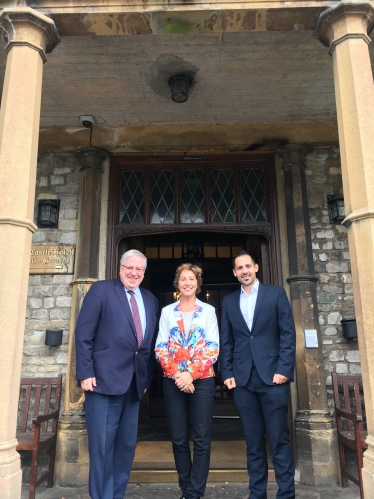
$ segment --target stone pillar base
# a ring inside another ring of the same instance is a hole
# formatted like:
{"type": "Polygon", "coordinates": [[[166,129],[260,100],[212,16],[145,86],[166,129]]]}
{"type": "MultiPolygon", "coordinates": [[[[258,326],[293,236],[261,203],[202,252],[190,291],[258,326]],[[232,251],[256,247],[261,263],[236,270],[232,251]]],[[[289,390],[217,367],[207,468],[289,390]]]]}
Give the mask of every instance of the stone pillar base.
{"type": "Polygon", "coordinates": [[[74,487],[87,485],[88,481],[89,461],[88,448],[88,442],[85,422],[84,411],[64,411],[60,420],[57,445],[55,472],[55,483],[60,486],[65,487],[74,487]]]}
{"type": "Polygon", "coordinates": [[[315,486],[326,486],[339,485],[340,468],[337,444],[336,439],[336,431],[334,421],[329,411],[298,411],[295,421],[296,444],[298,453],[298,464],[300,471],[300,483],[315,486]],[[337,483],[331,483],[333,479],[337,483]]]}
{"type": "Polygon", "coordinates": [[[2,447],[0,457],[0,473],[1,495],[1,499],[13,499],[21,497],[22,479],[22,472],[20,468],[20,455],[15,451],[16,441],[6,443],[2,442],[2,447]],[[8,448],[5,448],[6,444],[8,448]]]}
{"type": "Polygon", "coordinates": [[[368,445],[368,449],[364,453],[364,463],[362,471],[363,486],[364,490],[364,495],[365,499],[374,499],[374,441],[373,436],[369,435],[366,440],[368,445]]]}

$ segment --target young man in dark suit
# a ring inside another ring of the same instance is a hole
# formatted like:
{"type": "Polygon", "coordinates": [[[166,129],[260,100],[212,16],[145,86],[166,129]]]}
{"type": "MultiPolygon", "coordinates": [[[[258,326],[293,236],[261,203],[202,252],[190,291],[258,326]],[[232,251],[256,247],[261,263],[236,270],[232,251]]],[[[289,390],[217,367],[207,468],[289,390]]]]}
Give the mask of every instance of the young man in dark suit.
{"type": "Polygon", "coordinates": [[[147,263],[146,257],[137,250],[130,250],[121,257],[119,278],[114,280],[100,281],[93,284],[85,297],[77,322],[75,334],[76,346],[76,377],[85,392],[85,407],[90,461],[89,482],[89,492],[92,499],[123,499],[126,489],[136,447],[139,406],[143,394],[150,385],[153,360],[153,342],[157,320],[158,302],[152,293],[139,287],[143,279],[147,263]]]}
{"type": "Polygon", "coordinates": [[[264,285],[257,280],[258,265],[246,251],[242,251],[233,258],[233,273],[241,284],[240,289],[224,297],[222,314],[220,355],[221,375],[227,388],[234,390],[234,398],[242,423],[247,445],[247,464],[250,481],[250,499],[267,499],[266,490],[268,473],[266,443],[266,434],[270,440],[275,475],[278,486],[277,499],[295,499],[294,474],[294,465],[288,427],[288,403],[290,388],[289,383],[293,381],[294,371],[296,334],[290,305],[283,287],[264,285]]]}

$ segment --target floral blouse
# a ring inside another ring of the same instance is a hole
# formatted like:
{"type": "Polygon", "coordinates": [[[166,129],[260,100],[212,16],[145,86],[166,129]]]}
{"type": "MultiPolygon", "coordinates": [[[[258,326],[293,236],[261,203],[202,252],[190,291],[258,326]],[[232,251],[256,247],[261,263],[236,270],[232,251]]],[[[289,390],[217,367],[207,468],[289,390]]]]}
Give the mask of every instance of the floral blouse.
{"type": "Polygon", "coordinates": [[[174,378],[175,373],[188,371],[194,379],[201,379],[214,376],[213,365],[216,361],[219,353],[219,337],[217,320],[214,307],[197,299],[188,337],[185,337],[183,319],[179,301],[163,308],[160,320],[159,332],[156,341],[155,355],[163,370],[165,377],[174,378]]]}

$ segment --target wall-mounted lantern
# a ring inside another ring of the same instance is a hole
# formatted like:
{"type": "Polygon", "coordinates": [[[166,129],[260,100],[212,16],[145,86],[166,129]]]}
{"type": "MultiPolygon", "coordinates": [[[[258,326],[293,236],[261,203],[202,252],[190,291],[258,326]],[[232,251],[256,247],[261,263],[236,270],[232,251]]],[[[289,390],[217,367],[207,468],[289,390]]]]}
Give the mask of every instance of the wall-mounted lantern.
{"type": "Polygon", "coordinates": [[[189,89],[191,85],[191,80],[187,77],[183,75],[177,75],[170,78],[168,83],[169,83],[170,88],[172,96],[172,100],[177,103],[183,103],[187,101],[188,97],[189,89]]]}
{"type": "Polygon", "coordinates": [[[60,329],[56,327],[55,328],[51,328],[46,330],[45,343],[45,345],[50,346],[60,346],[62,343],[63,329],[60,329]]]}
{"type": "Polygon", "coordinates": [[[339,194],[340,195],[328,195],[327,198],[328,206],[329,222],[332,224],[341,224],[345,217],[345,211],[344,200],[343,195],[339,194]]]}
{"type": "Polygon", "coordinates": [[[37,226],[40,228],[58,228],[58,227],[60,200],[54,199],[47,200],[43,199],[38,201],[38,211],[37,226]]]}

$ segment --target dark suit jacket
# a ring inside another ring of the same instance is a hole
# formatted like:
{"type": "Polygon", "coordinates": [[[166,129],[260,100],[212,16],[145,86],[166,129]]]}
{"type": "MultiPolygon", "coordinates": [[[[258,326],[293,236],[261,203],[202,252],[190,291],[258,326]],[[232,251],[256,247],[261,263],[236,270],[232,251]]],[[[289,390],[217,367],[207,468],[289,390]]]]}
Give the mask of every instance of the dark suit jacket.
{"type": "Polygon", "coordinates": [[[154,358],[153,349],[158,310],[158,300],[147,290],[141,289],[146,312],[146,329],[144,339],[140,349],[138,349],[135,327],[129,303],[125,293],[124,287],[119,278],[114,280],[100,281],[93,284],[85,297],[78,319],[75,332],[76,352],[76,378],[79,380],[96,377],[97,386],[94,390],[99,393],[110,395],[120,395],[126,392],[129,387],[134,373],[136,373],[137,391],[140,399],[145,389],[150,387],[150,350],[154,358]]]}
{"type": "Polygon", "coordinates": [[[245,386],[248,382],[253,361],[262,380],[269,385],[273,384],[273,375],[277,373],[287,377],[293,382],[294,377],[295,349],[296,337],[291,308],[284,289],[278,286],[264,285],[260,282],[259,286],[252,327],[250,331],[240,310],[240,289],[226,296],[223,301],[221,329],[220,360],[222,381],[234,376],[237,386],[245,386]]]}

